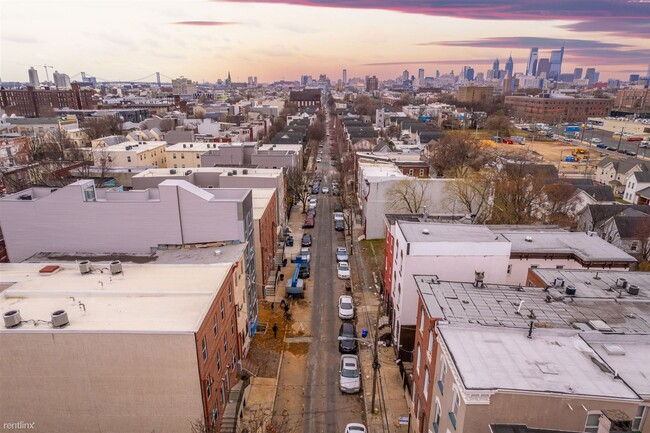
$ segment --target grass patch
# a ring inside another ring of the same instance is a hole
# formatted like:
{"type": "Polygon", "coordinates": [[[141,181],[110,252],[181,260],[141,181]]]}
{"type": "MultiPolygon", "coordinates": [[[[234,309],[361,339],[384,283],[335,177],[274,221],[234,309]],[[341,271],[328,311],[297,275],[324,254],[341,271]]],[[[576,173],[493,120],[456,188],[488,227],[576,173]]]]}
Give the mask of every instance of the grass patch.
{"type": "Polygon", "coordinates": [[[372,240],[366,240],[360,241],[361,252],[365,265],[373,272],[378,273],[379,278],[383,274],[384,256],[385,239],[374,239],[372,240]]]}

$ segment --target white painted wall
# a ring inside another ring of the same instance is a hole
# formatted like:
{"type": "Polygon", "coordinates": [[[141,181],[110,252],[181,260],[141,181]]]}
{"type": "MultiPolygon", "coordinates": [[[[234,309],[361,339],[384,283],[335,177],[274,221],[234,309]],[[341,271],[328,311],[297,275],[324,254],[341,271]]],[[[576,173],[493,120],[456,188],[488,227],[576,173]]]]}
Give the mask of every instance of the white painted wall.
{"type": "Polygon", "coordinates": [[[5,353],[9,352],[13,355],[0,357],[3,391],[0,395],[3,422],[35,422],[35,432],[61,433],[78,432],[175,432],[188,431],[189,421],[202,418],[201,386],[199,382],[195,341],[193,333],[183,334],[82,333],[67,332],[63,329],[55,332],[0,332],[0,346],[5,353]]]}

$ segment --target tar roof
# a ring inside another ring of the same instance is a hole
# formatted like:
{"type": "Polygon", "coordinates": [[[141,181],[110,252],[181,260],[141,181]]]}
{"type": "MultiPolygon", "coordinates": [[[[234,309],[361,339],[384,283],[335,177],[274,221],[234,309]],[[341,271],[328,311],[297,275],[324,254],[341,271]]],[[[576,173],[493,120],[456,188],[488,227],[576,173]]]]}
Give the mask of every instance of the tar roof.
{"type": "Polygon", "coordinates": [[[449,224],[443,224],[423,222],[396,221],[405,237],[407,242],[425,242],[429,243],[438,242],[506,242],[508,241],[499,235],[492,232],[489,228],[479,225],[449,224]],[[424,232],[428,230],[428,234],[424,232]]]}
{"type": "Polygon", "coordinates": [[[584,296],[579,287],[575,297],[568,297],[558,290],[546,290],[539,288],[491,284],[486,284],[482,287],[476,287],[471,283],[440,281],[434,276],[414,275],[420,295],[430,318],[445,320],[450,323],[462,323],[492,326],[527,328],[532,320],[536,327],[569,328],[576,327],[587,329],[595,329],[600,320],[605,323],[605,327],[615,332],[636,333],[650,333],[650,310],[647,302],[620,302],[615,293],[605,294],[600,298],[584,296]]]}
{"type": "Polygon", "coordinates": [[[537,329],[533,331],[532,338],[528,338],[525,331],[517,329],[498,329],[476,326],[450,326],[440,325],[439,332],[452,357],[466,390],[495,390],[537,391],[564,394],[638,400],[638,396],[625,382],[615,378],[614,372],[607,368],[604,362],[581,338],[578,330],[557,330],[537,329]]]}
{"type": "Polygon", "coordinates": [[[636,300],[648,302],[650,307],[650,273],[646,272],[638,272],[607,270],[600,270],[596,271],[586,270],[548,269],[537,268],[530,271],[540,278],[546,286],[553,285],[556,278],[562,278],[565,284],[576,287],[578,297],[603,298],[614,298],[628,300],[636,300]],[[621,278],[630,285],[635,285],[640,288],[638,295],[629,295],[627,291],[621,291],[616,285],[621,278]]]}
{"type": "Polygon", "coordinates": [[[26,323],[15,329],[0,328],[0,332],[111,332],[178,333],[195,332],[213,299],[230,271],[232,264],[192,265],[123,265],[123,273],[111,276],[106,263],[93,263],[94,271],[84,275],[80,273],[78,263],[38,263],[0,264],[0,283],[5,289],[0,296],[0,311],[20,310],[23,320],[49,320],[52,312],[63,308],[68,314],[70,324],[64,328],[58,329],[26,323]],[[50,275],[39,274],[39,270],[47,265],[58,265],[60,270],[50,275]]]}

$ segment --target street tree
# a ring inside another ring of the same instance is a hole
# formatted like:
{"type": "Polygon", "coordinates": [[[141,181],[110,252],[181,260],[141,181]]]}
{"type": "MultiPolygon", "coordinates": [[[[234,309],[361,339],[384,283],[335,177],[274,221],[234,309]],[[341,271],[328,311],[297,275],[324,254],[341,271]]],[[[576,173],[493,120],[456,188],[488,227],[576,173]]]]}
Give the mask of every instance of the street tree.
{"type": "Polygon", "coordinates": [[[326,127],[324,121],[316,120],[313,124],[308,127],[307,133],[307,137],[309,141],[315,141],[320,143],[325,139],[326,135],[326,127]]]}
{"type": "Polygon", "coordinates": [[[559,183],[546,184],[544,188],[546,197],[545,200],[545,211],[544,222],[548,224],[553,224],[569,228],[575,228],[577,225],[577,219],[575,215],[575,210],[579,200],[576,194],[577,188],[573,184],[557,182],[559,183]]]}
{"type": "Polygon", "coordinates": [[[502,113],[495,113],[495,114],[488,116],[485,126],[486,129],[491,130],[495,133],[502,136],[510,136],[513,127],[508,117],[502,113]]]}
{"type": "Polygon", "coordinates": [[[302,205],[302,213],[306,213],[307,203],[310,195],[310,191],[308,187],[309,184],[313,178],[313,172],[304,170],[302,167],[292,167],[287,170],[286,179],[288,196],[291,201],[291,205],[300,202],[302,205]]]}
{"type": "Polygon", "coordinates": [[[487,147],[481,143],[478,139],[474,138],[472,133],[468,131],[447,131],[438,144],[434,144],[429,147],[428,157],[429,163],[438,176],[447,176],[452,173],[463,167],[468,167],[474,170],[478,170],[482,168],[489,162],[493,160],[493,156],[487,147]]]}
{"type": "Polygon", "coordinates": [[[494,174],[493,179],[493,203],[491,211],[490,224],[525,224],[536,223],[543,219],[545,214],[546,193],[544,177],[531,175],[527,169],[528,161],[521,161],[514,163],[510,163],[494,174]]]}
{"type": "Polygon", "coordinates": [[[372,98],[366,95],[359,95],[354,101],[353,106],[358,115],[364,115],[374,117],[376,114],[376,110],[381,107],[381,103],[378,99],[372,98]]]}
{"type": "Polygon", "coordinates": [[[425,207],[430,206],[431,202],[430,198],[427,193],[430,184],[427,180],[415,178],[405,178],[397,182],[386,191],[386,198],[388,207],[392,212],[401,213],[399,212],[417,213],[421,212],[425,207]]]}

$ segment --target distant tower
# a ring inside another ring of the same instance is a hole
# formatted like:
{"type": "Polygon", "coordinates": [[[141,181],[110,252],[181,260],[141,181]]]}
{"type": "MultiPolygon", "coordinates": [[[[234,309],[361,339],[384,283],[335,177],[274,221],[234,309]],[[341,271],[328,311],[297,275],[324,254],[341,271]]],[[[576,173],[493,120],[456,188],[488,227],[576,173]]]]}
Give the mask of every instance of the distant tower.
{"type": "Polygon", "coordinates": [[[33,67],[31,67],[28,71],[30,85],[35,88],[38,88],[40,85],[40,83],[37,70],[33,67]]]}
{"type": "Polygon", "coordinates": [[[423,68],[420,68],[418,71],[418,83],[421,87],[422,86],[424,85],[425,77],[424,78],[425,72],[423,68]]]}
{"type": "Polygon", "coordinates": [[[530,53],[528,63],[526,69],[526,75],[528,75],[535,76],[537,72],[538,54],[538,48],[536,47],[532,47],[530,53]]]}
{"type": "Polygon", "coordinates": [[[583,69],[581,68],[575,68],[574,71],[574,80],[580,80],[582,77],[583,69]]]}
{"type": "Polygon", "coordinates": [[[498,57],[493,63],[493,68],[491,68],[495,71],[499,71],[500,63],[498,57]]]}
{"type": "Polygon", "coordinates": [[[471,81],[475,80],[474,79],[474,74],[475,72],[473,68],[471,67],[467,67],[466,72],[466,80],[471,81]]]}
{"type": "Polygon", "coordinates": [[[561,73],[561,68],[563,59],[564,49],[564,44],[560,50],[553,50],[551,53],[549,73],[549,78],[556,80],[558,80],[561,73]]]}
{"type": "Polygon", "coordinates": [[[343,69],[342,74],[342,81],[345,86],[347,83],[347,70],[345,69],[343,69]]]}
{"type": "Polygon", "coordinates": [[[226,85],[229,86],[230,86],[232,82],[231,77],[231,75],[229,71],[228,74],[226,81],[226,85]]]}
{"type": "Polygon", "coordinates": [[[440,71],[438,70],[436,70],[436,78],[439,78],[440,76],[440,71]]]}
{"type": "Polygon", "coordinates": [[[409,79],[409,75],[410,75],[408,70],[404,70],[402,74],[402,77],[403,81],[408,81],[409,79]]]}
{"type": "Polygon", "coordinates": [[[506,74],[506,78],[512,78],[514,66],[512,56],[510,55],[506,63],[505,70],[506,74]]]}
{"type": "Polygon", "coordinates": [[[160,87],[161,83],[160,76],[160,72],[156,72],[157,84],[158,87],[160,87]]]}

